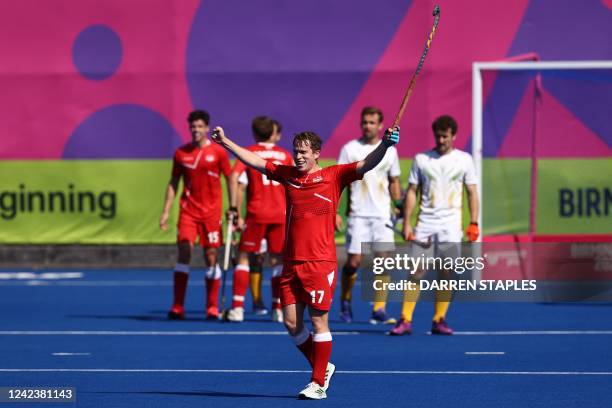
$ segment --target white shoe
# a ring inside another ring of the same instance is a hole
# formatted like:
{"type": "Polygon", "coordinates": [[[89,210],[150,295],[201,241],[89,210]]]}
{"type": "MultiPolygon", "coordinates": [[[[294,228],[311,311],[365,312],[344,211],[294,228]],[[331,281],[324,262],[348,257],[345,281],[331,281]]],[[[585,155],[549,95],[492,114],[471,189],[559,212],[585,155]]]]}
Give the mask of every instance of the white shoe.
{"type": "Polygon", "coordinates": [[[328,390],[333,374],[334,375],[336,368],[334,364],[328,362],[325,374],[325,382],[323,388],[325,392],[328,390]]]}
{"type": "Polygon", "coordinates": [[[298,396],[299,399],[311,399],[315,400],[324,399],[327,397],[326,392],[320,385],[315,382],[310,382],[306,387],[306,388],[299,393],[298,396]]]}
{"type": "Polygon", "coordinates": [[[226,320],[232,322],[243,322],[244,320],[244,308],[240,307],[236,307],[231,309],[227,311],[226,316],[226,320]]]}
{"type": "Polygon", "coordinates": [[[271,317],[273,322],[283,323],[283,313],[281,309],[273,309],[272,312],[271,317]]]}

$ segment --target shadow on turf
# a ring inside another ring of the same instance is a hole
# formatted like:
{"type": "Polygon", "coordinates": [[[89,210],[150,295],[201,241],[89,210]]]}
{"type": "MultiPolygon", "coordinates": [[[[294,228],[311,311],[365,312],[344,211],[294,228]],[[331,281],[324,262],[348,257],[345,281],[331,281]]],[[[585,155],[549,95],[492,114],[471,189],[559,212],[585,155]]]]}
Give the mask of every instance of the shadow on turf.
{"type": "Polygon", "coordinates": [[[133,391],[120,392],[114,391],[100,391],[86,392],[89,394],[137,394],[160,395],[192,396],[217,397],[244,398],[270,398],[293,399],[298,399],[293,395],[275,395],[265,394],[243,393],[222,392],[218,391],[200,390],[202,391],[143,391],[139,392],[133,391]]]}

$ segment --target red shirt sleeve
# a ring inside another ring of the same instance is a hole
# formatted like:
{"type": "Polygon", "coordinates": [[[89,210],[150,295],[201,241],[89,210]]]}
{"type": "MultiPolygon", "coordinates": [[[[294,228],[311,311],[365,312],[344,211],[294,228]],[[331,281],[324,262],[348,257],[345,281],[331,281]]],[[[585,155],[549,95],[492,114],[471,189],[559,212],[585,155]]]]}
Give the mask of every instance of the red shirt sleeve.
{"type": "Polygon", "coordinates": [[[285,165],[292,166],[294,165],[294,163],[292,155],[287,151],[286,154],[285,165]]]}
{"type": "Polygon", "coordinates": [[[243,173],[246,169],[246,165],[241,161],[237,159],[232,170],[233,172],[238,174],[239,175],[243,173]]]}
{"type": "Polygon", "coordinates": [[[269,161],[266,164],[266,174],[269,179],[283,183],[287,179],[293,176],[293,174],[295,167],[293,166],[277,165],[269,161]]]}
{"type": "Polygon", "coordinates": [[[230,174],[232,169],[231,170],[231,165],[229,161],[229,158],[226,151],[221,148],[219,148],[219,164],[221,173],[223,173],[227,178],[230,174]]]}
{"type": "Polygon", "coordinates": [[[336,165],[336,178],[338,185],[339,189],[341,190],[348,185],[353,182],[357,180],[361,180],[363,177],[363,175],[359,174],[356,169],[358,162],[348,163],[350,164],[336,165]]]}
{"type": "Polygon", "coordinates": [[[182,173],[182,167],[178,160],[178,159],[176,152],[173,158],[172,174],[172,178],[180,177],[182,173]]]}

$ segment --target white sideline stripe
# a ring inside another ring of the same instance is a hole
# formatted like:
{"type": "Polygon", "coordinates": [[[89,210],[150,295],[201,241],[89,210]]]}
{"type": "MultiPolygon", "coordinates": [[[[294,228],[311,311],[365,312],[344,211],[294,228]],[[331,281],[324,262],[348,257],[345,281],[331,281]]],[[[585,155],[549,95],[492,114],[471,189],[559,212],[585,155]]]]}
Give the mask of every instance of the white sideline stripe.
{"type": "Polygon", "coordinates": [[[463,354],[468,355],[505,355],[505,352],[466,352],[463,354]]]}
{"type": "Polygon", "coordinates": [[[78,279],[83,278],[84,274],[81,272],[46,272],[42,273],[26,272],[0,272],[0,280],[46,280],[69,279],[78,279]]]}
{"type": "MultiPolygon", "coordinates": [[[[0,331],[0,336],[5,335],[129,335],[152,336],[160,335],[175,336],[204,336],[227,335],[287,335],[286,331],[0,331]]],[[[606,330],[602,331],[496,331],[484,332],[454,332],[454,335],[471,335],[475,336],[498,335],[612,335],[612,330],[606,330]]],[[[334,336],[343,335],[360,335],[358,331],[333,332],[334,336]]]]}
{"type": "MultiPolygon", "coordinates": [[[[505,375],[512,376],[516,375],[539,376],[612,376],[612,372],[557,371],[433,371],[425,370],[419,371],[397,370],[337,370],[336,373],[343,374],[363,375],[380,374],[396,375],[400,374],[409,375],[505,375]]],[[[100,372],[123,373],[250,373],[257,374],[266,373],[270,374],[303,373],[311,373],[311,370],[289,370],[227,369],[116,369],[94,368],[66,369],[32,368],[27,369],[13,368],[0,368],[0,372],[87,372],[96,373],[100,372]]]]}
{"type": "MultiPolygon", "coordinates": [[[[0,281],[0,286],[77,286],[84,287],[125,286],[172,286],[174,282],[168,281],[57,281],[35,280],[25,280],[23,281],[0,281]]],[[[195,282],[189,286],[204,286],[204,282],[195,282]]]]}
{"type": "MultiPolygon", "coordinates": [[[[569,330],[565,331],[561,330],[551,330],[549,331],[455,331],[454,335],[476,336],[485,335],[612,335],[612,330],[569,330]]],[[[432,334],[429,331],[428,334],[432,334]]]]}
{"type": "MultiPolygon", "coordinates": [[[[34,280],[12,280],[4,281],[0,280],[0,286],[78,286],[83,287],[128,286],[142,286],[146,287],[151,286],[172,286],[173,282],[169,280],[167,281],[58,281],[34,280]]],[[[191,283],[190,281],[189,286],[205,286],[204,282],[199,282],[198,281],[191,283]]],[[[270,281],[262,282],[262,286],[270,286],[270,281]]],[[[229,279],[225,283],[230,285],[233,284],[233,280],[229,279]]],[[[358,281],[355,286],[359,285],[358,281]]]]}
{"type": "Polygon", "coordinates": [[[85,353],[77,352],[73,353],[69,352],[54,352],[56,353],[52,353],[52,355],[57,356],[84,356],[91,355],[91,353],[85,353]]]}
{"type": "MultiPolygon", "coordinates": [[[[278,335],[287,336],[287,331],[0,331],[0,336],[5,335],[13,335],[17,336],[22,335],[119,335],[154,336],[161,335],[172,336],[205,336],[228,335],[278,335]]],[[[359,332],[338,332],[333,335],[359,335],[359,332]]]]}

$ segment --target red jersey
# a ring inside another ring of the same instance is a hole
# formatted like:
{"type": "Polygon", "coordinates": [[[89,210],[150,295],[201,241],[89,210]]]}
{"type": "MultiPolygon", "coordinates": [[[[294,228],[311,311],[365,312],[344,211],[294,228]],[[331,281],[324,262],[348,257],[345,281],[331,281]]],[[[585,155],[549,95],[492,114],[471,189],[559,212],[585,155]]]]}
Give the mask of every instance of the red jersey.
{"type": "MultiPolygon", "coordinates": [[[[245,164],[238,160],[235,165],[233,171],[240,175],[245,171],[248,180],[247,191],[247,217],[250,222],[265,224],[281,224],[285,222],[286,211],[285,192],[284,186],[278,182],[270,180],[267,176],[252,168],[247,167],[245,164]]],[[[246,148],[269,162],[279,165],[292,165],[292,159],[291,155],[288,151],[270,143],[259,143],[246,148]]]]}
{"type": "Polygon", "coordinates": [[[224,149],[208,141],[202,148],[189,143],[177,149],[174,156],[172,174],[173,178],[182,176],[184,186],[180,202],[181,211],[199,219],[206,220],[214,219],[219,221],[222,216],[222,199],[221,174],[230,175],[231,168],[227,153],[224,149]]]}
{"type": "Polygon", "coordinates": [[[286,166],[278,165],[268,162],[266,166],[266,172],[270,179],[278,181],[286,187],[287,217],[284,257],[284,261],[331,261],[336,262],[336,247],[334,238],[335,224],[335,217],[342,189],[354,181],[363,178],[356,171],[357,162],[348,164],[331,166],[310,174],[300,174],[294,166],[286,166]]]}

